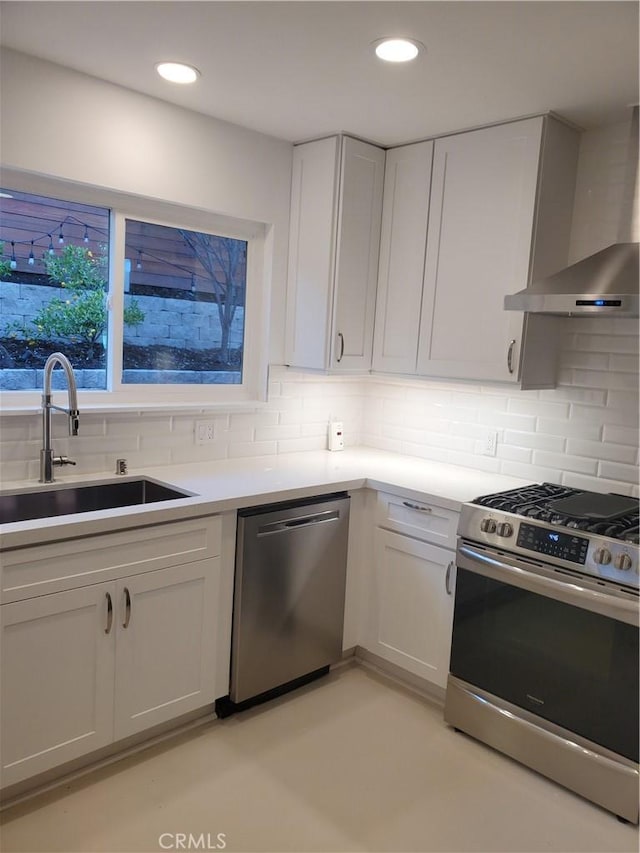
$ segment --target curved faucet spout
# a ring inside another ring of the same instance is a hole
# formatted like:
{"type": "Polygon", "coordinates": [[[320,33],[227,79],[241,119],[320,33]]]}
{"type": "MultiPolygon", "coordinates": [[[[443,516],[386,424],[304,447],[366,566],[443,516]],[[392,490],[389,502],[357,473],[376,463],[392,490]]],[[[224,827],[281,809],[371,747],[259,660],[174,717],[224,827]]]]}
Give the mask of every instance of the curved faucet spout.
{"type": "Polygon", "coordinates": [[[72,411],[75,415],[75,431],[71,431],[73,426],[70,422],[70,434],[77,435],[77,417],[78,413],[77,394],[77,387],[75,377],[72,366],[68,358],[62,353],[57,352],[50,355],[45,364],[44,372],[43,395],[50,398],[51,394],[52,373],[56,364],[60,364],[64,371],[66,376],[68,389],[68,409],[61,409],[60,407],[52,406],[50,407],[68,412],[71,417],[72,411]]]}
{"type": "Polygon", "coordinates": [[[69,434],[73,436],[78,435],[79,425],[79,413],[77,399],[77,387],[74,373],[70,362],[64,354],[57,352],[49,356],[45,365],[44,373],[42,404],[43,444],[40,455],[40,482],[54,482],[53,465],[76,464],[72,461],[63,456],[54,456],[51,444],[51,411],[55,409],[67,413],[69,420],[69,434]],[[66,375],[68,399],[68,408],[53,405],[51,389],[53,369],[57,363],[62,367],[66,375]]]}

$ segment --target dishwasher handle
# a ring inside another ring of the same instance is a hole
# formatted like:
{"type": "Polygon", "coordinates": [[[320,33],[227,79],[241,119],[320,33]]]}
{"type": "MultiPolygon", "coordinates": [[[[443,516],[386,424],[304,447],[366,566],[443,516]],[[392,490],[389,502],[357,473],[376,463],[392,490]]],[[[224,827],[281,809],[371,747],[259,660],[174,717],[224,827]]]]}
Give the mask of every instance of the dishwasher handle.
{"type": "Polygon", "coordinates": [[[340,516],[339,510],[327,510],[315,514],[304,516],[300,516],[263,525],[258,528],[257,537],[287,532],[292,530],[328,522],[339,520],[340,516]]]}

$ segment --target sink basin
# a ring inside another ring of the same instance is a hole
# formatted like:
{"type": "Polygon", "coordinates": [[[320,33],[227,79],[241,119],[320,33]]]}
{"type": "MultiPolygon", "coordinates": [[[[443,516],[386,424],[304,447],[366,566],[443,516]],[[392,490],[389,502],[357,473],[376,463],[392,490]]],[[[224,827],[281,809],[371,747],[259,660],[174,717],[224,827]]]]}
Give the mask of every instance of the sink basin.
{"type": "Polygon", "coordinates": [[[135,480],[111,482],[92,485],[52,487],[40,490],[15,493],[0,493],[0,523],[6,523],[129,506],[172,500],[191,496],[193,495],[145,478],[135,480]]]}

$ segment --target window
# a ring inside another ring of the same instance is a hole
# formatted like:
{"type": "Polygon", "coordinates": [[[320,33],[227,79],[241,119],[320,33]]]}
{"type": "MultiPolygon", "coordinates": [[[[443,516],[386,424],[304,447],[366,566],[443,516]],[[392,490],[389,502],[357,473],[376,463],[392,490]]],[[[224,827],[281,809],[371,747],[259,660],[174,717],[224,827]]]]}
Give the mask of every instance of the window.
{"type": "Polygon", "coordinates": [[[64,351],[73,365],[79,390],[87,393],[84,404],[151,404],[241,402],[263,398],[265,336],[260,318],[266,300],[256,272],[262,269],[264,226],[169,205],[104,193],[106,206],[85,203],[85,195],[97,200],[98,193],[74,189],[69,200],[8,189],[0,191],[0,385],[4,407],[18,405],[18,392],[41,391],[43,365],[51,352],[64,351]]]}
{"type": "Polygon", "coordinates": [[[0,217],[0,389],[26,390],[40,387],[40,373],[50,353],[63,349],[74,365],[80,387],[106,389],[107,315],[109,213],[108,209],[16,192],[1,192],[0,217]]]}
{"type": "Polygon", "coordinates": [[[142,383],[207,384],[241,382],[246,282],[247,241],[127,219],[125,237],[124,331],[122,361],[122,382],[126,384],[142,383]]]}

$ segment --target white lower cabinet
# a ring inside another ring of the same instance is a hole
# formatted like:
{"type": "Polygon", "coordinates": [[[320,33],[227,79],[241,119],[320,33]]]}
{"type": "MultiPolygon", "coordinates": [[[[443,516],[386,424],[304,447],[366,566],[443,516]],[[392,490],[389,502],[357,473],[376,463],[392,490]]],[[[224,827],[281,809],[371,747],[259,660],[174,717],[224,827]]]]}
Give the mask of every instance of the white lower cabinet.
{"type": "Polygon", "coordinates": [[[455,575],[455,553],[448,549],[376,527],[374,537],[374,573],[367,648],[373,653],[395,665],[440,687],[445,687],[448,672],[453,614],[455,575]]]}
{"type": "Polygon", "coordinates": [[[118,740],[201,707],[214,700],[214,673],[215,669],[217,593],[220,557],[215,559],[143,574],[118,582],[116,597],[120,609],[115,638],[116,652],[114,722],[114,740],[118,740]]]}
{"type": "Polygon", "coordinates": [[[115,661],[113,637],[105,633],[108,622],[108,593],[114,594],[114,584],[99,584],[8,604],[0,607],[1,633],[2,713],[1,718],[2,786],[12,784],[107,745],[113,738],[113,690],[115,661]]]}
{"type": "MultiPolygon", "coordinates": [[[[3,604],[0,609],[2,715],[0,722],[2,787],[10,786],[137,733],[213,703],[216,697],[216,663],[218,651],[218,612],[221,560],[220,555],[190,562],[3,604]]],[[[209,551],[219,550],[219,527],[205,520],[194,528],[205,527],[209,551]]],[[[164,536],[171,525],[142,530],[149,539],[164,536]]],[[[177,535],[193,526],[193,521],[174,525],[177,535]]],[[[86,583],[86,575],[80,575],[76,583],[86,583]]]]}

